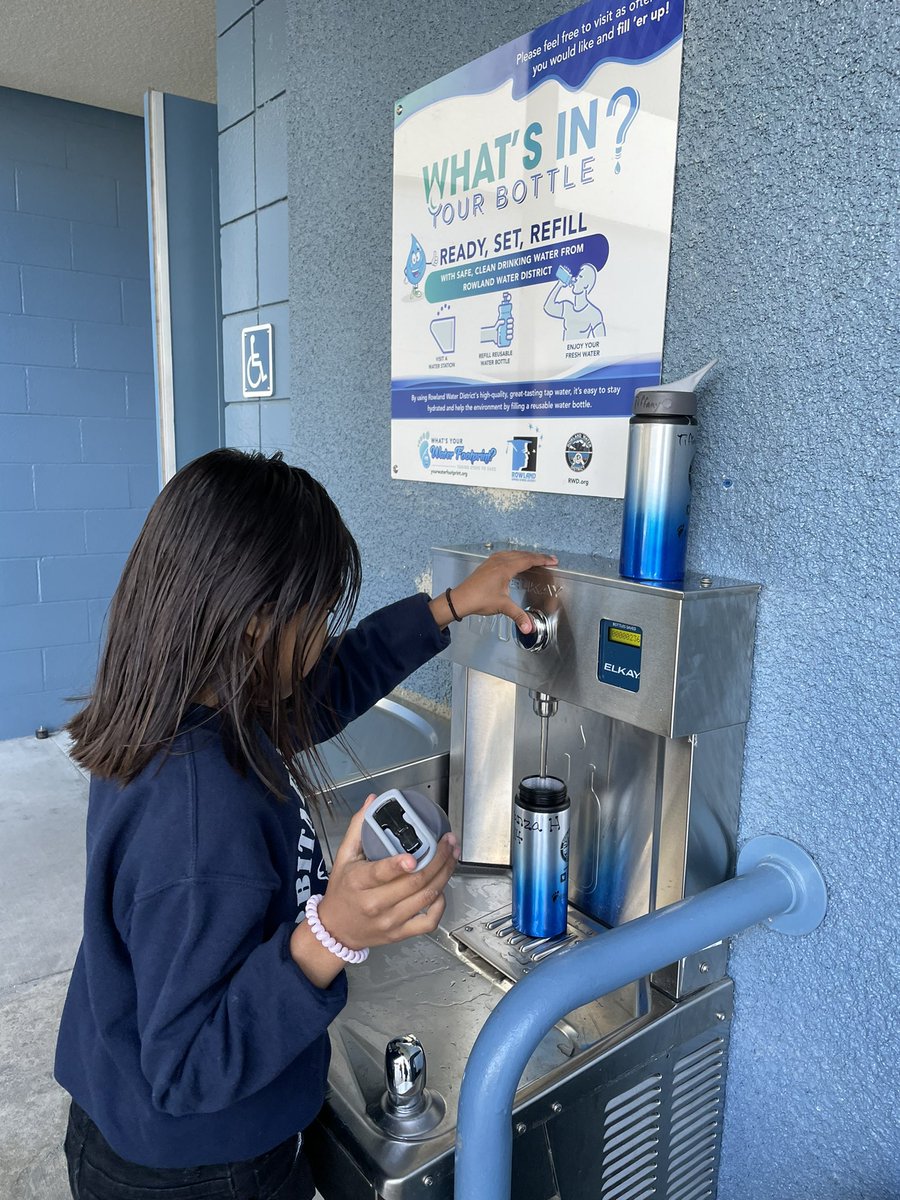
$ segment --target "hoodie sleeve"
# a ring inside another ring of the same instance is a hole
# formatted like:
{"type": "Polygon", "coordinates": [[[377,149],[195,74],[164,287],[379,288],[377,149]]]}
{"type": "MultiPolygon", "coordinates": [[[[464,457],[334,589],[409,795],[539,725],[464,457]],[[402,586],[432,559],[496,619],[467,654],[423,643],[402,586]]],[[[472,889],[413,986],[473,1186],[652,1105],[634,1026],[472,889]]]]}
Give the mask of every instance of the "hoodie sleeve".
{"type": "Polygon", "coordinates": [[[329,645],[307,681],[313,695],[316,740],[320,742],[332,737],[385,696],[416,670],[450,644],[450,634],[437,625],[429,607],[429,597],[422,592],[376,611],[346,633],[336,646],[329,645]]]}
{"type": "Polygon", "coordinates": [[[315,987],[294,963],[289,949],[293,925],[285,922],[264,942],[263,922],[272,891],[266,885],[227,877],[207,876],[178,881],[135,902],[127,938],[135,979],[142,1070],[151,1086],[153,1103],[159,1110],[174,1116],[221,1111],[267,1085],[315,1042],[346,1003],[347,987],[343,971],[326,990],[315,987]]]}

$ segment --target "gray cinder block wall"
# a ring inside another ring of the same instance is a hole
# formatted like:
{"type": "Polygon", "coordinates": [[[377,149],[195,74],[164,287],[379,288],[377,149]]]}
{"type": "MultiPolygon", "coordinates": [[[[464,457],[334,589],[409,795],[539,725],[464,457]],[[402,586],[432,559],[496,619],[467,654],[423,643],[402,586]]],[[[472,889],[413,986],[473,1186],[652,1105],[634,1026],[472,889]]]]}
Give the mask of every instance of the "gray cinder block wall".
{"type": "Polygon", "coordinates": [[[24,735],[39,726],[58,727],[74,710],[65,698],[85,691],[93,680],[103,619],[128,552],[157,491],[156,438],[152,368],[143,122],[132,116],[0,88],[0,739],[24,735]]]}
{"type": "Polygon", "coordinates": [[[286,1],[217,0],[219,149],[225,423],[226,444],[243,449],[290,450],[290,370],[288,302],[288,207],[285,72],[286,38],[286,1]],[[242,400],[241,328],[268,322],[273,326],[274,394],[270,400],[242,400]]]}

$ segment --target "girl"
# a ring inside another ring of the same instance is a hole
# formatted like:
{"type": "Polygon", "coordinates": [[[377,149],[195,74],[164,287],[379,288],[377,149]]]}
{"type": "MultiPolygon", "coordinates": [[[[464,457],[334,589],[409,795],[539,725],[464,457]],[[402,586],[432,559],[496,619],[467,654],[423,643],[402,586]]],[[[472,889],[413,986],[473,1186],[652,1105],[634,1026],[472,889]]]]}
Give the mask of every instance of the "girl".
{"type": "Polygon", "coordinates": [[[327,892],[321,852],[302,797],[310,797],[315,744],[331,737],[449,643],[446,626],[470,613],[508,613],[527,633],[531,619],[508,596],[510,577],[553,558],[514,551],[493,556],[458,587],[433,600],[418,594],[379,611],[345,634],[361,585],[358,549],[324,489],[304,471],[273,458],[220,449],[189,464],[161,492],[129,557],[111,607],[108,635],[92,697],[70,724],[74,758],[91,772],[83,939],[71,979],[57,1046],[56,1078],[73,1097],[65,1146],[74,1200],[229,1198],[233,1200],[307,1200],[315,1189],[296,1134],[314,1118],[323,1101],[329,1058],[327,1027],[346,1001],[345,963],[362,960],[365,948],[435,930],[444,908],[443,890],[459,857],[456,839],[447,834],[430,866],[416,874],[410,855],[368,864],[359,845],[363,810],[356,814],[336,857],[327,892]]]}

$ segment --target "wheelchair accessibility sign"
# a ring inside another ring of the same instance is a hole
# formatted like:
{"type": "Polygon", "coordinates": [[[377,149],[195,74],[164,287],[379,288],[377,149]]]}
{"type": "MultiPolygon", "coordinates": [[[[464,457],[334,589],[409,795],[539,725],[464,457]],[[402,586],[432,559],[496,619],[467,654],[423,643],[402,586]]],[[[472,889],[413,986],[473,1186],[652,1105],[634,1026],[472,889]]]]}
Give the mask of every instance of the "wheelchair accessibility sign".
{"type": "Polygon", "coordinates": [[[273,337],[271,324],[242,328],[242,362],[243,398],[272,397],[274,390],[273,367],[273,337]]]}

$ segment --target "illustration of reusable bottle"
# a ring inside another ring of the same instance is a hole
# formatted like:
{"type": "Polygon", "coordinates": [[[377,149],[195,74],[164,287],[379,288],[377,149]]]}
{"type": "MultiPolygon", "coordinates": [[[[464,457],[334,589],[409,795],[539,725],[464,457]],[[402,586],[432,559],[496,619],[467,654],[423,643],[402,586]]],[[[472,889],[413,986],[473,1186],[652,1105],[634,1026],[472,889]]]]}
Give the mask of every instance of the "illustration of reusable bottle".
{"type": "Polygon", "coordinates": [[[498,314],[496,322],[492,325],[481,328],[481,342],[494,344],[501,348],[506,348],[512,343],[514,332],[514,320],[512,316],[513,307],[510,292],[503,292],[501,301],[498,307],[498,314]]]}

